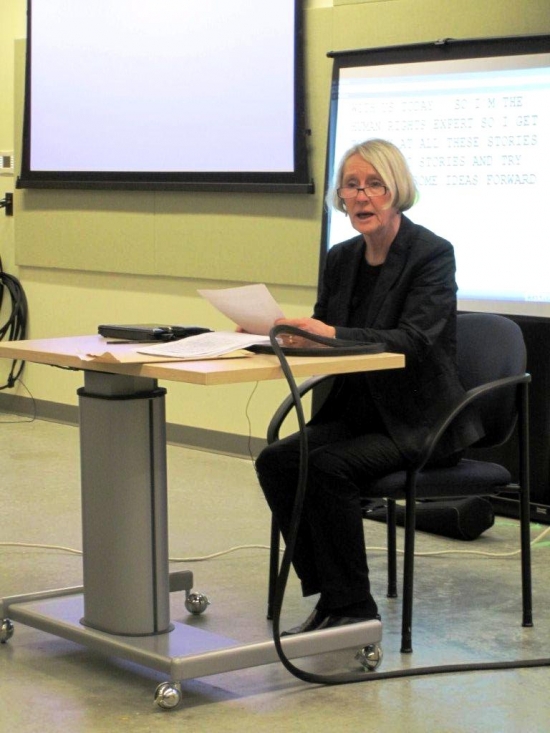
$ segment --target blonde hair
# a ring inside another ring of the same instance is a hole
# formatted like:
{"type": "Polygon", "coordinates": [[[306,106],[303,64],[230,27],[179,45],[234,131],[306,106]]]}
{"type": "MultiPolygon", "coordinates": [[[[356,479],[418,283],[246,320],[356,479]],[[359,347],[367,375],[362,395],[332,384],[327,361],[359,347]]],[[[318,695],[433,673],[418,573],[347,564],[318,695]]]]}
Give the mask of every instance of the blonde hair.
{"type": "Polygon", "coordinates": [[[388,208],[393,206],[400,212],[406,211],[412,207],[418,198],[418,191],[414,179],[404,156],[397,146],[388,141],[380,139],[371,139],[355,145],[348,150],[342,158],[337,169],[333,184],[327,195],[327,204],[342,212],[346,212],[345,203],[338,197],[337,190],[341,186],[344,168],[349,158],[355,155],[360,155],[365,161],[373,166],[390,192],[391,198],[388,208]]]}

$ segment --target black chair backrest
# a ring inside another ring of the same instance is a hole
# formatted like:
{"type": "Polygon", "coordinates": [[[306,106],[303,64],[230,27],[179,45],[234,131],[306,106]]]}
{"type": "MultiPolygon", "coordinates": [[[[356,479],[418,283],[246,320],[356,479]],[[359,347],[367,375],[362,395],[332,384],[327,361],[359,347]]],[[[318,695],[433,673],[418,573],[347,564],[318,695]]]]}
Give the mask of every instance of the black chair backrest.
{"type": "MultiPolygon", "coordinates": [[[[464,388],[468,390],[481,384],[506,377],[524,374],[526,369],[526,349],[521,329],[514,321],[501,315],[480,313],[458,314],[457,323],[457,362],[459,375],[464,388]]],[[[484,437],[475,447],[497,446],[505,442],[513,431],[517,416],[516,401],[517,386],[509,389],[497,390],[476,402],[476,409],[481,418],[485,431],[484,437]]]]}

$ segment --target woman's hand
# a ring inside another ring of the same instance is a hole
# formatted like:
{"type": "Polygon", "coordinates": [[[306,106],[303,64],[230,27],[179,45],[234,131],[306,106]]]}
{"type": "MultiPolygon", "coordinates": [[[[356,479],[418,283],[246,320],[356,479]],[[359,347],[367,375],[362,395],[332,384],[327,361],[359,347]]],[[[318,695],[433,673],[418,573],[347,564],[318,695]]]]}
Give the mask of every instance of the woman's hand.
{"type": "MultiPolygon", "coordinates": [[[[289,325],[314,334],[328,338],[335,338],[336,331],[335,327],[327,325],[321,321],[311,318],[298,318],[294,319],[277,319],[274,325],[289,325]]],[[[281,334],[280,337],[283,345],[296,347],[315,346],[321,347],[323,345],[303,337],[287,334],[281,334]]]]}

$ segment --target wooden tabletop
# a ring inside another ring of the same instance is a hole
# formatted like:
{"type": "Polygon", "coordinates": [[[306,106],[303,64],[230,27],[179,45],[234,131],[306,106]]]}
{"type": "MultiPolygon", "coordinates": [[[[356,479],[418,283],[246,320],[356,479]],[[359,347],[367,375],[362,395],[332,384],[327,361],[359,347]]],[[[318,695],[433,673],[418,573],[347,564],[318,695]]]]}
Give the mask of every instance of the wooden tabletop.
{"type": "MultiPolygon", "coordinates": [[[[284,376],[277,357],[273,355],[254,355],[241,358],[225,358],[191,361],[162,360],[137,354],[137,344],[125,343],[113,344],[99,335],[92,335],[0,343],[0,357],[81,370],[97,371],[205,385],[225,384],[280,379],[284,376]]],[[[378,354],[343,356],[286,357],[295,377],[403,368],[405,363],[404,355],[385,352],[378,354]]]]}

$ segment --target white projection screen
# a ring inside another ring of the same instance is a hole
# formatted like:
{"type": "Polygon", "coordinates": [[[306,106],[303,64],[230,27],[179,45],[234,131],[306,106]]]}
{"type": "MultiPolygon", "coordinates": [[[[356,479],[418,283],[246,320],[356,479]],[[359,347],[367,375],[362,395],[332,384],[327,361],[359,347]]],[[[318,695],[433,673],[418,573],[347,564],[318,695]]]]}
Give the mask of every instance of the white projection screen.
{"type": "MultiPolygon", "coordinates": [[[[546,234],[550,194],[550,36],[538,36],[455,41],[329,54],[334,58],[327,170],[327,182],[332,180],[333,171],[345,151],[352,145],[368,138],[386,138],[399,146],[408,159],[420,192],[419,202],[407,213],[412,219],[451,241],[455,247],[460,310],[493,312],[550,319],[550,243],[546,234]]],[[[355,234],[344,214],[327,210],[323,231],[322,256],[330,246],[355,234]]]]}
{"type": "Polygon", "coordinates": [[[27,58],[23,158],[19,187],[191,188],[195,190],[261,190],[311,193],[312,187],[308,176],[303,81],[302,0],[280,0],[270,3],[253,0],[154,0],[28,0],[27,58]]]}

